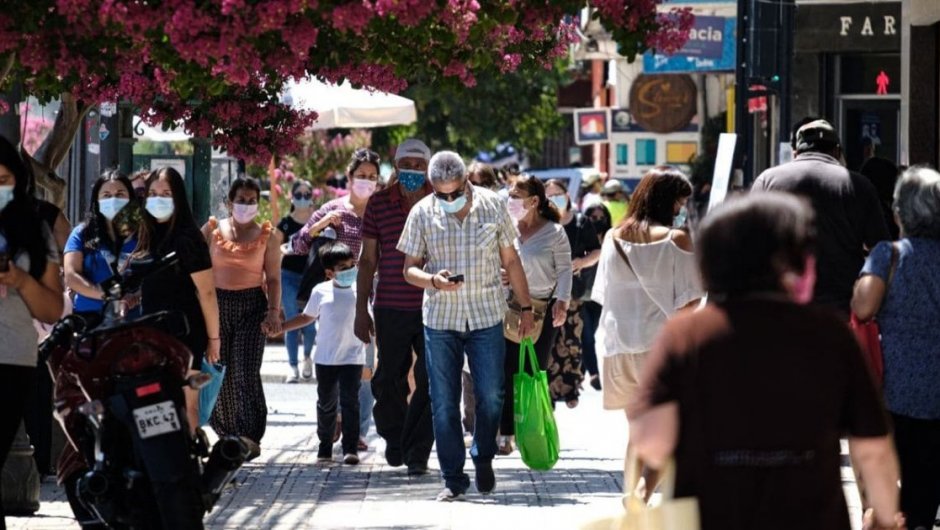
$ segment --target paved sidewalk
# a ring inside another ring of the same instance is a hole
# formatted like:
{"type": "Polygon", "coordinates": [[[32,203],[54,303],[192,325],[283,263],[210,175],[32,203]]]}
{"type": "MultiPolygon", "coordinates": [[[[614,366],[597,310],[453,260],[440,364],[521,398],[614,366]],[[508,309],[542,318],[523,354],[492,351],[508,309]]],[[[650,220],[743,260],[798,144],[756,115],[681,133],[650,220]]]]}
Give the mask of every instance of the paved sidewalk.
{"type": "MultiPolygon", "coordinates": [[[[507,528],[574,529],[587,520],[618,510],[622,481],[622,461],[628,429],[622,413],[602,411],[600,393],[588,387],[577,409],[558,408],[557,413],[563,452],[557,468],[545,473],[528,471],[517,453],[494,461],[498,484],[495,494],[483,497],[472,489],[462,502],[438,503],[433,500],[441,486],[435,455],[431,457],[432,474],[414,479],[408,478],[404,468],[389,468],[381,455],[385,444],[369,431],[370,450],[362,454],[363,462],[357,466],[316,464],[315,383],[281,384],[287,364],[284,348],[275,346],[267,349],[263,371],[269,408],[268,425],[260,458],[244,467],[233,490],[226,492],[206,519],[206,528],[217,529],[451,529],[507,528]]],[[[70,517],[68,504],[52,480],[42,485],[42,507],[34,517],[7,517],[10,529],[78,529],[70,517]]],[[[858,517],[858,504],[850,469],[842,468],[854,522],[858,517]]],[[[472,464],[468,458],[468,471],[472,477],[472,464]]],[[[336,447],[336,463],[341,458],[336,447]]]]}

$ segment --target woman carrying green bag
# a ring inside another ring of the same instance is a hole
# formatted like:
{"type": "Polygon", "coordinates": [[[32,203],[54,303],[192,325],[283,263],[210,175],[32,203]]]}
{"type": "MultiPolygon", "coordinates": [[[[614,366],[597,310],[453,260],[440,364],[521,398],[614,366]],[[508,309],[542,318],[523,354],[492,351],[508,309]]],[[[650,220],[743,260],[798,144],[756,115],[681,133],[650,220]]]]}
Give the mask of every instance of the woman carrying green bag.
{"type": "MultiPolygon", "coordinates": [[[[524,269],[536,321],[536,330],[533,335],[534,353],[537,363],[532,369],[545,371],[560,328],[566,321],[572,283],[572,266],[570,245],[564,227],[559,224],[560,214],[555,206],[546,196],[544,184],[535,176],[519,176],[509,191],[508,211],[516,223],[518,235],[514,243],[524,269]]],[[[520,368],[514,353],[520,345],[517,323],[520,317],[519,306],[512,292],[504,324],[504,335],[506,339],[505,376],[505,394],[500,431],[500,454],[507,455],[512,452],[512,437],[515,431],[514,414],[514,377],[520,368]]],[[[504,278],[504,285],[508,284],[508,278],[504,278]]]]}
{"type": "Polygon", "coordinates": [[[529,468],[542,471],[551,469],[558,460],[559,450],[559,438],[549,391],[546,371],[538,368],[534,345],[531,338],[523,338],[519,347],[518,362],[519,370],[513,377],[514,396],[513,405],[516,440],[523,461],[529,468]]]}

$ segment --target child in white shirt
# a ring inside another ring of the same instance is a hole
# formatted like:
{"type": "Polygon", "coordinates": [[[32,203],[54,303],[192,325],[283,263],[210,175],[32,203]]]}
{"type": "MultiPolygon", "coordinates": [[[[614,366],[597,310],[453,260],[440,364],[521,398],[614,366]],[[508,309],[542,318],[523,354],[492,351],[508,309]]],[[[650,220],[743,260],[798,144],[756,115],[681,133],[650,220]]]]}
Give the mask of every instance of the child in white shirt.
{"type": "Polygon", "coordinates": [[[332,462],[333,437],[337,420],[337,399],[342,413],[342,433],[343,463],[353,465],[358,464],[359,420],[359,391],[365,357],[365,345],[355,337],[353,331],[355,317],[356,295],[355,285],[357,274],[356,259],[349,247],[342,243],[338,242],[320,248],[319,257],[328,279],[313,288],[304,312],[284,323],[284,332],[301,328],[319,319],[317,346],[314,354],[315,372],[318,385],[317,416],[319,443],[318,462],[332,462]]]}

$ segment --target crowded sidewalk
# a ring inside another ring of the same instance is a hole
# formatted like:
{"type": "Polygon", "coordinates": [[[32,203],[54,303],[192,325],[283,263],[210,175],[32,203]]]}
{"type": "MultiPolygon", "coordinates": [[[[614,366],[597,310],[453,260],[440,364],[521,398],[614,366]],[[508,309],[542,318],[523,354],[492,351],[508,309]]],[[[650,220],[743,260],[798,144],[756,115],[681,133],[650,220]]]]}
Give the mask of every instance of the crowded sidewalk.
{"type": "MultiPolygon", "coordinates": [[[[316,464],[316,381],[283,385],[287,357],[282,345],[267,346],[262,369],[268,403],[268,431],[260,458],[245,465],[237,479],[237,487],[226,492],[206,519],[207,529],[359,529],[368,528],[433,529],[508,528],[573,529],[590,518],[617,511],[622,484],[622,464],[627,432],[620,412],[602,410],[600,393],[587,388],[577,409],[556,408],[563,452],[555,469],[544,473],[528,470],[517,453],[493,461],[499,485],[493,494],[484,496],[471,492],[462,502],[435,503],[435,496],[440,487],[436,455],[431,458],[432,474],[410,479],[403,468],[389,468],[382,456],[384,444],[372,428],[368,436],[369,450],[360,454],[363,463],[354,467],[337,463],[326,466],[316,464]]],[[[7,516],[8,528],[36,530],[77,529],[64,494],[50,477],[42,483],[40,510],[32,518],[7,516]]],[[[848,458],[844,453],[842,470],[843,482],[854,526],[860,519],[858,496],[848,458]]]]}

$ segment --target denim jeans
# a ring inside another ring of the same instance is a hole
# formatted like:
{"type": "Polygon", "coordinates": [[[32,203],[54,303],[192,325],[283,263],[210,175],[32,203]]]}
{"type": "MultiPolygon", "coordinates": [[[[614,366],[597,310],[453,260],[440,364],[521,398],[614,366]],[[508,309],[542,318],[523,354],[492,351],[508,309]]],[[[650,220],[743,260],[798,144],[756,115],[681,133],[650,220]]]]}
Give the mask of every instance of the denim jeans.
{"type": "Polygon", "coordinates": [[[438,457],[446,487],[455,493],[464,493],[469,487],[469,477],[463,470],[466,458],[460,409],[464,352],[468,358],[476,398],[474,435],[470,453],[474,462],[491,461],[497,452],[496,435],[503,405],[505,342],[501,323],[492,327],[473,331],[436,330],[425,326],[425,355],[429,378],[433,425],[438,457]]]}
{"type": "Polygon", "coordinates": [[[599,375],[597,355],[596,354],[595,337],[599,324],[602,307],[594,301],[587,301],[582,306],[581,313],[583,322],[583,326],[581,339],[582,355],[582,366],[585,373],[592,375],[599,375]]]}
{"type": "MultiPolygon", "coordinates": [[[[360,438],[365,439],[368,433],[373,417],[374,397],[370,382],[363,381],[359,390],[360,420],[360,438]]],[[[366,356],[365,367],[373,371],[375,367],[375,345],[374,342],[366,346],[366,356]]]]}
{"type": "MultiPolygon", "coordinates": [[[[310,358],[316,339],[317,334],[316,325],[313,323],[303,328],[287,332],[285,336],[285,344],[288,354],[289,364],[292,368],[298,366],[299,337],[303,334],[304,358],[310,358]]],[[[287,321],[299,314],[302,310],[297,301],[302,275],[295,272],[282,269],[281,274],[282,296],[282,304],[287,321]]]]}

